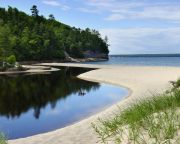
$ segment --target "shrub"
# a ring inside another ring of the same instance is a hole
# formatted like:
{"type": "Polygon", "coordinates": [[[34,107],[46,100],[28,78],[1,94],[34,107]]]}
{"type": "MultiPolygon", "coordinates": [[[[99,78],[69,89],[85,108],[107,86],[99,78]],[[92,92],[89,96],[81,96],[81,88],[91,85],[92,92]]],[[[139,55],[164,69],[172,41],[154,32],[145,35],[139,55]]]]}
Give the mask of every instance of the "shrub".
{"type": "Polygon", "coordinates": [[[175,88],[176,88],[180,87],[180,79],[178,79],[175,83],[175,88]]]}
{"type": "MultiPolygon", "coordinates": [[[[171,93],[166,93],[149,99],[143,100],[122,111],[114,116],[113,118],[102,120],[100,118],[98,123],[93,123],[92,125],[94,129],[103,143],[107,143],[112,141],[115,143],[123,143],[125,137],[131,143],[137,144],[141,143],[156,144],[164,143],[173,144],[178,143],[180,138],[178,134],[180,131],[180,115],[179,111],[180,105],[180,89],[174,88],[169,92],[171,93]]],[[[180,84],[180,80],[177,80],[175,87],[180,84]]]]}
{"type": "Polygon", "coordinates": [[[10,65],[15,65],[16,61],[16,59],[15,55],[10,55],[10,56],[6,58],[7,63],[12,64],[10,65]]]}
{"type": "Polygon", "coordinates": [[[4,134],[2,133],[0,133],[0,144],[7,144],[6,138],[4,134]]]}

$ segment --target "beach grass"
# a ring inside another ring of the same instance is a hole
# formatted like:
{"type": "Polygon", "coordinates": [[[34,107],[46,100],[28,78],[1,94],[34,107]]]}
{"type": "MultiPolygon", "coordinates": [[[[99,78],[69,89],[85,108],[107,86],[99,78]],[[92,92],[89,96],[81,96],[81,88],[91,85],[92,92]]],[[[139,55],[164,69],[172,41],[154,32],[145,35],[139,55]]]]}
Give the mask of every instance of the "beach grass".
{"type": "Polygon", "coordinates": [[[171,143],[176,144],[180,143],[180,90],[179,88],[180,84],[180,80],[178,80],[170,91],[160,95],[154,97],[147,100],[143,100],[122,111],[118,114],[117,114],[112,118],[103,120],[101,119],[96,123],[91,124],[98,135],[102,143],[114,142],[115,143],[122,143],[126,141],[126,143],[141,144],[141,143],[146,144],[169,144],[171,143]]]}
{"type": "Polygon", "coordinates": [[[0,133],[0,144],[7,144],[7,141],[5,135],[2,133],[0,133]]]}

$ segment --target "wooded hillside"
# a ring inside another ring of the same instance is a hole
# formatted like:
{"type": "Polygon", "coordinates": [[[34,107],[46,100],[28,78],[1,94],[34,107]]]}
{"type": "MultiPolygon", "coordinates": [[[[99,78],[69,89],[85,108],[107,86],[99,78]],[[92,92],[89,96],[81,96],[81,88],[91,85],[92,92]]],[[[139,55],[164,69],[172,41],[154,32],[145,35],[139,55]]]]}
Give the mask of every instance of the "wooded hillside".
{"type": "Polygon", "coordinates": [[[16,8],[9,7],[8,9],[0,8],[0,59],[6,58],[11,55],[15,55],[18,61],[41,60],[52,60],[56,59],[57,60],[65,58],[65,53],[69,54],[71,57],[78,58],[83,58],[87,52],[98,54],[98,53],[108,55],[109,51],[108,50],[107,38],[102,39],[98,31],[94,30],[91,30],[88,28],[84,30],[66,25],[62,23],[57,21],[51,13],[48,19],[43,16],[40,16],[37,8],[35,5],[30,9],[32,14],[31,16],[25,13],[20,11],[16,8]]]}

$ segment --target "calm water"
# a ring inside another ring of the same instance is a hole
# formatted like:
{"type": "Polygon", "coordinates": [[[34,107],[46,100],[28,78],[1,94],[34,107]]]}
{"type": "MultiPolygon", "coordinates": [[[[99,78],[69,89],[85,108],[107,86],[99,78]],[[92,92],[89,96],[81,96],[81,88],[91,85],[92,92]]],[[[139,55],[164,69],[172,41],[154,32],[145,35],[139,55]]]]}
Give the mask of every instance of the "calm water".
{"type": "Polygon", "coordinates": [[[140,55],[128,56],[118,55],[116,56],[111,56],[109,57],[109,61],[98,62],[94,62],[94,64],[99,64],[116,65],[132,65],[139,66],[137,65],[144,66],[178,66],[179,68],[180,64],[180,55],[140,55]]]}
{"type": "Polygon", "coordinates": [[[86,69],[74,68],[66,68],[58,72],[54,72],[51,74],[28,75],[6,76],[0,76],[0,131],[4,132],[8,137],[9,139],[20,138],[29,136],[50,131],[63,127],[78,121],[85,117],[86,117],[118,101],[123,97],[127,95],[127,90],[125,89],[110,85],[103,84],[91,82],[86,81],[78,79],[75,76],[83,72],[87,71],[86,69]]]}

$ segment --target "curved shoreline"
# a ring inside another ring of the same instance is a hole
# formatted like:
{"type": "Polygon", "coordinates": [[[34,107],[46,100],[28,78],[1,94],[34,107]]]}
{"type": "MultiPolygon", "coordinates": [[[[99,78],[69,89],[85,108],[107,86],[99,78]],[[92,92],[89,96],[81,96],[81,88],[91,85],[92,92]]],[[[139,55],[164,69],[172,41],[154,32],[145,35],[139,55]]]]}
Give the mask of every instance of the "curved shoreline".
{"type": "MultiPolygon", "coordinates": [[[[99,69],[84,73],[78,76],[80,78],[86,80],[100,82],[108,83],[119,86],[127,88],[131,91],[130,96],[127,97],[119,102],[118,101],[118,106],[123,109],[142,98],[147,98],[151,96],[151,92],[155,92],[157,91],[161,93],[167,89],[171,85],[167,82],[171,80],[176,80],[180,75],[180,68],[174,67],[146,67],[114,66],[102,66],[94,65],[94,68],[101,68],[99,69]]],[[[31,137],[18,139],[9,141],[10,144],[68,144],[95,144],[98,140],[97,136],[91,127],[91,123],[96,121],[98,117],[103,118],[111,117],[113,113],[119,111],[119,108],[117,108],[117,104],[111,106],[103,111],[98,113],[83,120],[72,125],[50,132],[33,136],[31,137]]],[[[84,65],[78,64],[79,67],[93,67],[93,65],[84,65]]],[[[77,64],[62,64],[63,66],[67,66],[72,65],[76,67],[77,64]]],[[[48,65],[52,67],[52,64],[48,65]]]]}
{"type": "Polygon", "coordinates": [[[44,66],[27,65],[23,65],[24,68],[28,68],[28,70],[22,71],[8,71],[0,72],[0,75],[4,75],[13,74],[11,75],[16,74],[32,74],[30,73],[35,74],[44,73],[56,71],[57,71],[61,70],[56,68],[44,66]]]}

